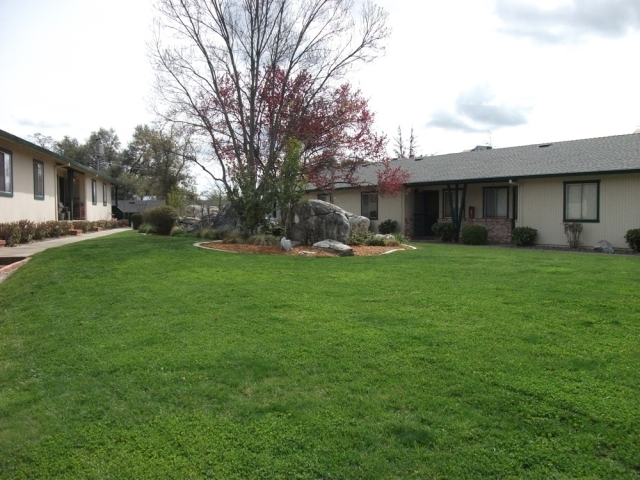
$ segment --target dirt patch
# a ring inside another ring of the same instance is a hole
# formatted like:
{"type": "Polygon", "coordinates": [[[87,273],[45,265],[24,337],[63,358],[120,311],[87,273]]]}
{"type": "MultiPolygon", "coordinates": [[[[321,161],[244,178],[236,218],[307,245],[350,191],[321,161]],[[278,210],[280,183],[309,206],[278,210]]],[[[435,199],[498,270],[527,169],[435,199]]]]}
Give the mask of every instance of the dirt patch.
{"type": "MultiPolygon", "coordinates": [[[[296,246],[290,251],[286,251],[278,246],[263,246],[243,244],[226,244],[219,242],[212,242],[210,243],[203,243],[199,246],[206,248],[237,253],[252,254],[283,255],[303,256],[326,257],[336,257],[337,255],[311,247],[303,246],[296,246]]],[[[354,256],[374,256],[397,250],[413,249],[407,245],[393,246],[368,246],[362,245],[360,246],[353,246],[354,256]]]]}

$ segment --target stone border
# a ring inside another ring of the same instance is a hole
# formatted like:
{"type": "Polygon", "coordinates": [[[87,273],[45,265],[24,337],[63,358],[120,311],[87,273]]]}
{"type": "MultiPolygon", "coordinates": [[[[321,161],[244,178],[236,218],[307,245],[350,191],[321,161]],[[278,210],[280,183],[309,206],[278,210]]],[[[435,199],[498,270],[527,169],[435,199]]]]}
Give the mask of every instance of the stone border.
{"type": "MultiPolygon", "coordinates": [[[[30,260],[30,257],[14,257],[16,258],[20,258],[22,259],[10,264],[0,267],[0,284],[3,282],[19,268],[30,260]]],[[[6,258],[15,258],[13,257],[3,257],[6,258]]]]}
{"type": "MultiPolygon", "coordinates": [[[[239,254],[243,252],[238,252],[230,250],[217,249],[203,246],[204,244],[217,243],[222,243],[222,240],[210,240],[212,241],[194,243],[193,246],[203,249],[208,250],[227,253],[232,253],[239,254]]],[[[407,250],[406,249],[395,249],[382,253],[378,255],[372,255],[375,256],[379,256],[389,254],[395,252],[407,250]]],[[[416,247],[406,244],[401,244],[412,250],[416,250],[416,247]]],[[[300,256],[308,257],[309,256],[304,254],[300,256]]]]}

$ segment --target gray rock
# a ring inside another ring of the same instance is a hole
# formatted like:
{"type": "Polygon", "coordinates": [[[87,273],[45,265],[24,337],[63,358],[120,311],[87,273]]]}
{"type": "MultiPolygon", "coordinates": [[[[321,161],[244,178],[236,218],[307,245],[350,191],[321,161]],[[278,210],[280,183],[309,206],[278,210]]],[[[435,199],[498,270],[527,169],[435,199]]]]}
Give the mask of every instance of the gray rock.
{"type": "Polygon", "coordinates": [[[612,245],[608,242],[604,240],[599,241],[595,244],[594,249],[595,252],[611,254],[615,252],[612,245]]]}
{"type": "Polygon", "coordinates": [[[298,222],[292,226],[292,240],[300,242],[305,245],[311,245],[324,239],[334,240],[343,244],[348,243],[351,226],[347,216],[347,212],[333,204],[318,200],[308,200],[300,205],[296,212],[298,222]]]}
{"type": "Polygon", "coordinates": [[[280,242],[281,246],[282,249],[286,251],[291,251],[292,249],[292,242],[284,237],[282,237],[280,242]]]}
{"type": "Polygon", "coordinates": [[[353,256],[354,254],[353,249],[349,246],[337,241],[333,240],[323,240],[313,244],[313,247],[322,250],[334,253],[340,256],[353,256]]]}
{"type": "Polygon", "coordinates": [[[370,222],[368,218],[348,212],[346,212],[347,218],[349,222],[351,229],[351,234],[363,234],[369,230],[370,222]]]}
{"type": "Polygon", "coordinates": [[[240,220],[237,214],[231,205],[232,204],[226,204],[215,217],[211,223],[211,227],[217,230],[221,231],[225,231],[232,230],[238,228],[240,224],[240,220]]]}

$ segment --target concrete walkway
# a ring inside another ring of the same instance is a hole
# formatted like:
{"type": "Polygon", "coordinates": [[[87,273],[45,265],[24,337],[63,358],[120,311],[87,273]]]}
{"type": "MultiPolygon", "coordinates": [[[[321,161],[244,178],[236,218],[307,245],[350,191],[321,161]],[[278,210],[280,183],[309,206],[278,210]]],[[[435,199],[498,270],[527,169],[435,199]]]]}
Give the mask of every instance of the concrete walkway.
{"type": "Polygon", "coordinates": [[[4,247],[0,248],[0,257],[29,257],[44,250],[82,241],[106,236],[125,231],[131,231],[131,228],[115,228],[117,229],[104,230],[97,232],[92,232],[86,233],[76,236],[67,236],[55,239],[34,242],[34,243],[20,245],[15,247],[4,247]]]}

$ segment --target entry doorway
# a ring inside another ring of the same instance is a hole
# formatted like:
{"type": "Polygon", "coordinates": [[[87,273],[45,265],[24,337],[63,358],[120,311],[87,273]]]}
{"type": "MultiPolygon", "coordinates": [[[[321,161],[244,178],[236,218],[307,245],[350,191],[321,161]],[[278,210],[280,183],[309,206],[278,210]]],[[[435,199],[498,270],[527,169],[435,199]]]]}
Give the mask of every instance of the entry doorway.
{"type": "Polygon", "coordinates": [[[414,196],[414,237],[418,238],[423,237],[429,237],[433,236],[432,227],[438,221],[439,215],[439,191],[435,190],[429,190],[427,191],[415,191],[414,196]]]}

